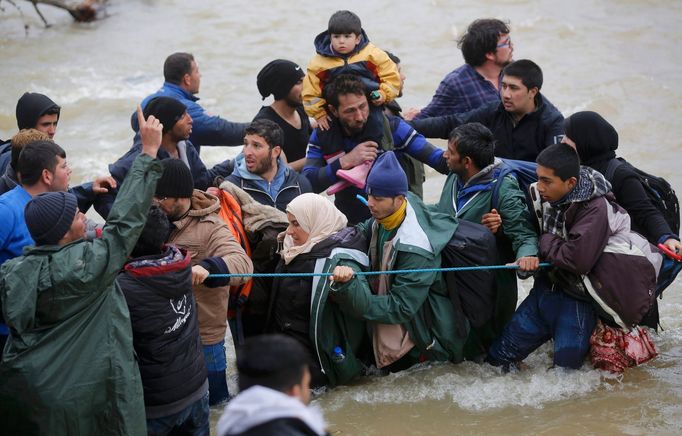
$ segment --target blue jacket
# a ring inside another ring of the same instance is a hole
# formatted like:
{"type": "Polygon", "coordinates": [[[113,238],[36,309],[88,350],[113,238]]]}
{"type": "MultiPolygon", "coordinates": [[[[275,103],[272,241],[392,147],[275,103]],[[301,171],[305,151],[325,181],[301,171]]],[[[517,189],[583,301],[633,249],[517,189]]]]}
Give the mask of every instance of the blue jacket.
{"type": "Polygon", "coordinates": [[[22,255],[23,247],[35,244],[29,232],[24,219],[24,209],[26,205],[31,199],[31,195],[20,186],[17,187],[0,196],[0,224],[0,265],[8,260],[22,255]]]}
{"type": "Polygon", "coordinates": [[[233,173],[224,180],[231,182],[245,191],[257,202],[269,206],[275,207],[281,211],[285,211],[286,207],[294,198],[304,193],[312,192],[312,188],[308,180],[286,165],[281,156],[278,160],[278,171],[272,182],[268,182],[261,177],[248,171],[246,167],[243,154],[241,153],[236,157],[233,173]]]}
{"type": "MultiPolygon", "coordinates": [[[[215,178],[219,176],[224,177],[228,176],[233,170],[233,161],[227,160],[214,166],[213,168],[207,170],[198,153],[189,141],[185,141],[186,145],[186,154],[190,169],[194,182],[194,188],[204,191],[209,187],[214,185],[215,178]]],[[[112,177],[116,179],[118,186],[122,184],[134,160],[142,152],[142,145],[138,134],[134,143],[130,150],[115,162],[109,165],[109,171],[112,177]]],[[[98,195],[95,200],[95,210],[105,219],[106,219],[116,196],[117,190],[111,190],[108,194],[98,195]]],[[[156,157],[160,160],[171,158],[170,154],[160,147],[156,157]]]]}
{"type": "MultiPolygon", "coordinates": [[[[193,121],[192,133],[189,139],[199,153],[201,145],[222,146],[235,146],[242,145],[246,127],[249,123],[241,123],[231,122],[218,116],[212,116],[208,114],[204,108],[196,102],[200,99],[177,85],[168,82],[164,82],[163,86],[156,92],[150,95],[143,100],[141,104],[143,110],[149,101],[156,97],[164,96],[174,98],[181,102],[187,107],[187,111],[193,121]]],[[[139,129],[136,112],[131,115],[131,125],[133,130],[138,133],[139,129]]]]}

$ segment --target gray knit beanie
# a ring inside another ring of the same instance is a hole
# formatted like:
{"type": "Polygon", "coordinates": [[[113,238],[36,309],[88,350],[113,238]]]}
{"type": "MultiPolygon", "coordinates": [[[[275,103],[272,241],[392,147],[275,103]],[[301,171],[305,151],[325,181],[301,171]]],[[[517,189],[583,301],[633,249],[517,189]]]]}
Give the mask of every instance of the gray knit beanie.
{"type": "Polygon", "coordinates": [[[25,221],[28,229],[37,246],[44,245],[53,245],[63,238],[69,230],[73,222],[78,207],[76,198],[73,194],[66,192],[50,192],[39,194],[27,203],[24,210],[25,221]]]}

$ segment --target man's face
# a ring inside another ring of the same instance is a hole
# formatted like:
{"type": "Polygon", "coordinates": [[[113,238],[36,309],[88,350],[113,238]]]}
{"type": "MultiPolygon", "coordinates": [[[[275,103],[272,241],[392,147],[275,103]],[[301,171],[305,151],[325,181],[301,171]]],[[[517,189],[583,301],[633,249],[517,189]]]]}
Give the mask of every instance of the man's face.
{"type": "Polygon", "coordinates": [[[199,92],[201,77],[198,66],[197,62],[192,60],[191,65],[191,72],[185,76],[187,90],[192,94],[196,94],[199,92]]]}
{"type": "Polygon", "coordinates": [[[461,157],[458,152],[457,147],[455,141],[449,141],[446,151],[444,152],[444,156],[447,162],[448,168],[454,173],[460,176],[464,173],[465,167],[461,157]]]}
{"type": "Polygon", "coordinates": [[[367,99],[364,94],[359,95],[355,94],[343,94],[338,97],[339,103],[338,108],[328,105],[332,113],[337,118],[348,135],[352,136],[361,132],[364,128],[369,116],[369,107],[367,99]]]}
{"type": "Polygon", "coordinates": [[[63,157],[57,156],[57,163],[55,166],[54,172],[49,172],[49,192],[63,192],[68,190],[70,180],[71,170],[67,162],[63,157]]]}
{"type": "Polygon", "coordinates": [[[303,78],[301,78],[290,90],[288,94],[285,98],[285,101],[289,107],[300,107],[303,103],[302,95],[303,83],[303,78]]]}
{"type": "Polygon", "coordinates": [[[360,42],[360,36],[353,33],[349,33],[347,34],[331,34],[331,44],[334,51],[338,53],[345,54],[351,53],[360,42]]]}
{"type": "Polygon", "coordinates": [[[368,195],[368,205],[371,215],[377,220],[383,219],[389,216],[398,210],[405,198],[401,196],[393,197],[379,197],[372,195],[368,195]]]}
{"type": "Polygon", "coordinates": [[[538,164],[536,171],[538,178],[537,188],[540,195],[544,201],[555,202],[561,199],[573,189],[576,185],[577,181],[575,177],[571,177],[564,181],[560,177],[556,176],[553,169],[542,166],[538,164]]]}
{"type": "Polygon", "coordinates": [[[70,242],[85,238],[86,234],[86,218],[84,214],[78,210],[77,210],[69,230],[67,232],[63,238],[64,244],[70,243],[70,242]]]}
{"type": "Polygon", "coordinates": [[[493,60],[495,64],[502,68],[509,64],[513,61],[513,44],[509,34],[501,34],[498,39],[496,50],[493,54],[493,60]]]}
{"type": "Polygon", "coordinates": [[[537,88],[528,89],[522,82],[520,78],[506,75],[502,81],[502,88],[500,92],[503,104],[506,111],[517,115],[524,115],[532,112],[535,108],[535,104],[534,100],[538,90],[537,88]]]}
{"type": "Polygon", "coordinates": [[[53,139],[57,129],[59,114],[52,114],[50,115],[44,115],[39,118],[36,123],[35,129],[49,135],[50,139],[53,139]]]}
{"type": "Polygon", "coordinates": [[[179,141],[188,139],[192,133],[192,129],[193,121],[190,115],[186,111],[183,115],[176,123],[170,131],[171,134],[174,141],[179,141]]]}
{"type": "Polygon", "coordinates": [[[163,197],[158,197],[154,196],[154,202],[168,217],[171,222],[177,221],[184,215],[188,208],[190,203],[190,199],[179,198],[163,197]]]}
{"type": "Polygon", "coordinates": [[[278,146],[271,148],[263,137],[253,134],[247,134],[244,139],[244,146],[242,151],[244,156],[245,164],[248,171],[253,174],[260,175],[265,174],[273,168],[280,153],[280,147],[278,146]]]}

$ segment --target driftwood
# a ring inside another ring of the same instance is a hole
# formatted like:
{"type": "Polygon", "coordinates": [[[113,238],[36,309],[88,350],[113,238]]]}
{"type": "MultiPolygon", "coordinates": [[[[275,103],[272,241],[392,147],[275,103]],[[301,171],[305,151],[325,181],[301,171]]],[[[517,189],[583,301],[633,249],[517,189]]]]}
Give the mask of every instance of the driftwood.
{"type": "MultiPolygon", "coordinates": [[[[46,27],[51,27],[38,7],[39,3],[59,8],[67,11],[77,22],[88,22],[96,20],[99,12],[103,9],[107,0],[84,0],[78,3],[71,2],[67,2],[63,0],[25,0],[32,4],[36,12],[43,22],[46,27]]],[[[13,6],[21,12],[21,10],[16,3],[16,0],[4,0],[13,6]]]]}

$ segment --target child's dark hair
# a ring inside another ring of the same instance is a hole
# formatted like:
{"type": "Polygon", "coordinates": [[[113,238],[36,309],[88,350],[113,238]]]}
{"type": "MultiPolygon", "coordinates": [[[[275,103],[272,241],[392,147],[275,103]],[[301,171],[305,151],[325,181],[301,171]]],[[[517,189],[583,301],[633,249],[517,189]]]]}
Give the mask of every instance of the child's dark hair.
{"type": "Polygon", "coordinates": [[[330,18],[328,24],[328,34],[348,34],[352,33],[359,36],[362,32],[361,19],[354,13],[347,10],[341,10],[334,13],[330,18]]]}
{"type": "Polygon", "coordinates": [[[285,392],[295,385],[300,384],[305,370],[308,366],[308,354],[302,345],[296,340],[288,336],[280,334],[271,334],[249,337],[237,351],[237,363],[239,386],[240,392],[256,385],[267,387],[281,392],[285,392]]]}
{"type": "Polygon", "coordinates": [[[156,205],[152,205],[148,211],[147,220],[138,240],[130,256],[134,258],[159,254],[162,252],[162,248],[168,237],[170,224],[166,214],[156,205]]]}
{"type": "Polygon", "coordinates": [[[566,181],[571,177],[579,178],[580,168],[580,160],[577,151],[567,144],[562,143],[550,145],[536,157],[536,164],[553,170],[555,175],[559,177],[562,181],[566,181]]]}

